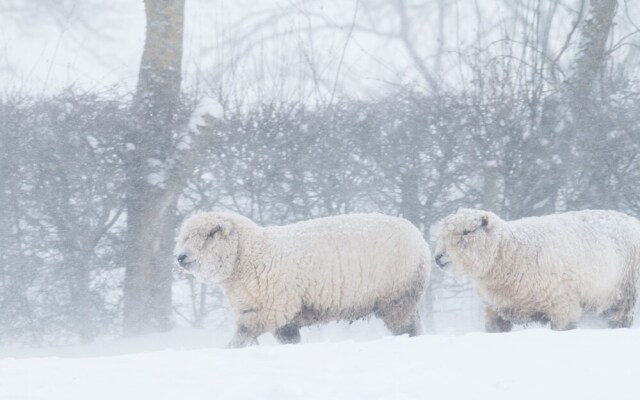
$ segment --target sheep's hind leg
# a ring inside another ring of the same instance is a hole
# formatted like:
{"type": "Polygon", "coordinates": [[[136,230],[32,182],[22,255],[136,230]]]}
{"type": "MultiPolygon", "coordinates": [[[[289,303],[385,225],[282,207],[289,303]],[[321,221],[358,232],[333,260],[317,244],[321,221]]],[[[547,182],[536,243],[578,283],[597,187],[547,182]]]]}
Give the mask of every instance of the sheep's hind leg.
{"type": "Polygon", "coordinates": [[[301,339],[300,331],[298,326],[290,324],[291,325],[286,325],[277,329],[275,333],[275,337],[276,337],[278,341],[284,344],[293,344],[300,343],[301,339]]]}
{"type": "Polygon", "coordinates": [[[577,328],[577,321],[556,321],[552,320],[550,326],[551,329],[555,331],[561,331],[572,330],[577,328]]]}
{"type": "Polygon", "coordinates": [[[511,331],[512,327],[513,326],[511,322],[503,318],[499,315],[491,308],[487,307],[485,311],[485,332],[496,333],[507,332],[511,331]]]}
{"type": "Polygon", "coordinates": [[[393,335],[398,335],[409,334],[411,337],[420,335],[423,333],[421,321],[420,317],[416,309],[416,305],[406,299],[399,299],[382,308],[380,314],[384,323],[393,335]]]}
{"type": "Polygon", "coordinates": [[[421,319],[417,311],[416,311],[412,317],[411,317],[406,329],[406,333],[408,333],[410,337],[418,336],[422,334],[423,332],[422,326],[421,319]]]}
{"type": "Polygon", "coordinates": [[[628,328],[633,325],[635,306],[635,296],[631,296],[624,299],[619,302],[613,307],[606,311],[605,311],[604,315],[608,322],[608,326],[611,328],[628,328]]]}

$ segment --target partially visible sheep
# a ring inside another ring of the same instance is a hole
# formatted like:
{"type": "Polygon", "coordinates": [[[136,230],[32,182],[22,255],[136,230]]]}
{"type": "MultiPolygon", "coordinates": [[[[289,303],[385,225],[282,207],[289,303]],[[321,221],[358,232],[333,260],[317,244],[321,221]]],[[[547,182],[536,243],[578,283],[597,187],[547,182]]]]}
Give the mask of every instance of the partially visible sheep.
{"type": "Polygon", "coordinates": [[[640,268],[640,221],[619,212],[591,210],[506,221],[487,211],[463,209],[443,219],[436,250],[436,263],[444,269],[452,269],[454,273],[471,278],[479,295],[487,307],[486,331],[510,331],[512,323],[543,322],[550,321],[552,330],[574,329],[584,312],[592,312],[607,318],[610,328],[632,326],[640,268]]]}
{"type": "Polygon", "coordinates": [[[180,266],[204,283],[220,283],[237,317],[237,331],[229,346],[240,347],[257,343],[256,338],[264,332],[272,332],[281,343],[296,343],[300,341],[299,329],[305,326],[336,320],[352,321],[373,314],[381,318],[393,334],[417,335],[421,333],[421,324],[417,309],[417,305],[426,288],[430,275],[430,251],[420,232],[409,222],[404,219],[375,214],[357,214],[323,218],[278,227],[261,227],[245,217],[231,213],[202,213],[189,218],[182,226],[176,248],[177,260],[180,266]]]}

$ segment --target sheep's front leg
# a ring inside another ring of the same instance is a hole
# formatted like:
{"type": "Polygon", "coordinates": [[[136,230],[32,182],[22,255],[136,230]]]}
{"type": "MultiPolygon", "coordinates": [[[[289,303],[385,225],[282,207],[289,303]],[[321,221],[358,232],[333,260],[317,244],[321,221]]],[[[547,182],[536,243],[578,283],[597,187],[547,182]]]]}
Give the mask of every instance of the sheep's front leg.
{"type": "Polygon", "coordinates": [[[503,332],[507,332],[511,331],[512,327],[512,323],[498,315],[491,307],[486,307],[485,314],[485,331],[490,333],[503,332]]]}
{"type": "Polygon", "coordinates": [[[241,315],[236,322],[237,328],[234,336],[227,346],[227,348],[241,348],[258,344],[257,337],[263,333],[263,329],[260,328],[257,322],[257,314],[254,312],[248,312],[241,315]]]}
{"type": "Polygon", "coordinates": [[[234,335],[230,342],[228,343],[227,348],[240,348],[259,344],[258,343],[257,338],[258,335],[253,334],[250,330],[242,326],[238,326],[234,335]]]}

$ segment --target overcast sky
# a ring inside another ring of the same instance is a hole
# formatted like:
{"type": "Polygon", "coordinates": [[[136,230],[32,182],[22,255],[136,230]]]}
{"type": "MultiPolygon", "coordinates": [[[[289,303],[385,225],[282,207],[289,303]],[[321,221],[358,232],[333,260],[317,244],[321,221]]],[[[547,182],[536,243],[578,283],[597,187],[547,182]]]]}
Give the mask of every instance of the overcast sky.
{"type": "MultiPolygon", "coordinates": [[[[186,86],[199,85],[218,91],[233,90],[255,96],[315,100],[333,90],[358,96],[372,96],[401,84],[425,85],[412,60],[410,51],[394,34],[400,32],[400,17],[393,2],[377,0],[346,1],[240,0],[186,0],[184,74],[186,86]]],[[[114,0],[108,2],[65,0],[54,8],[26,7],[20,11],[0,13],[0,71],[11,79],[2,80],[3,89],[42,93],[72,84],[94,89],[120,85],[126,90],[134,88],[144,40],[144,10],[142,1],[114,0]]],[[[460,54],[471,55],[478,46],[476,39],[479,30],[486,34],[482,47],[498,46],[494,40],[508,33],[516,37],[517,7],[503,0],[483,1],[479,11],[470,0],[448,1],[442,39],[439,34],[437,1],[409,1],[408,32],[416,53],[431,69],[436,68],[435,54],[442,48],[441,70],[450,82],[461,82],[460,54]]],[[[552,22],[559,47],[571,26],[572,18],[561,18],[567,11],[560,11],[552,22]]],[[[623,20],[628,8],[622,5],[619,15],[618,37],[628,30],[623,20]]],[[[640,6],[627,11],[633,16],[640,14],[640,6]]],[[[14,0],[16,4],[37,2],[33,0],[14,0]]]]}

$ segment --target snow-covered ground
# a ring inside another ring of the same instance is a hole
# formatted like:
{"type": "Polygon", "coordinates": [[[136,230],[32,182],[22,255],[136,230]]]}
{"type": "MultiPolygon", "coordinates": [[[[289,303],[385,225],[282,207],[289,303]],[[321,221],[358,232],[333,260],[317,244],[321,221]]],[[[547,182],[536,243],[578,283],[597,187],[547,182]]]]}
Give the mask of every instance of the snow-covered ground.
{"type": "MultiPolygon", "coordinates": [[[[454,336],[427,335],[415,338],[386,336],[382,328],[374,324],[367,335],[358,334],[359,329],[354,330],[354,339],[319,338],[312,330],[305,330],[305,343],[298,345],[278,345],[270,338],[262,337],[261,346],[235,350],[220,348],[230,331],[212,335],[208,331],[182,330],[168,334],[68,348],[5,352],[0,355],[0,400],[25,399],[69,400],[74,399],[189,399],[452,399],[640,399],[640,329],[582,329],[566,332],[553,332],[544,328],[529,329],[506,334],[471,333],[454,336]]],[[[347,328],[337,336],[349,336],[347,328]]]]}

